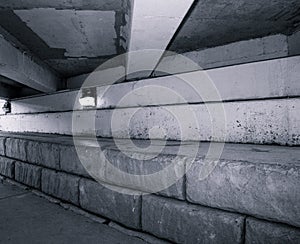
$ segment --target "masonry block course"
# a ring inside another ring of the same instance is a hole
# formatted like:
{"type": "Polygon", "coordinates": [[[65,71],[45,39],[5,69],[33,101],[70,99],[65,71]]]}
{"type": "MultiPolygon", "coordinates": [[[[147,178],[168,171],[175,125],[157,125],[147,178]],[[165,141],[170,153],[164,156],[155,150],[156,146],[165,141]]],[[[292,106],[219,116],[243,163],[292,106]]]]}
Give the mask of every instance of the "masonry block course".
{"type": "Polygon", "coordinates": [[[106,167],[106,175],[105,179],[108,183],[142,191],[152,193],[158,184],[161,186],[161,190],[158,194],[180,199],[185,199],[184,182],[184,177],[179,176],[184,176],[185,166],[185,162],[184,157],[180,157],[172,166],[173,161],[176,159],[176,155],[162,155],[154,156],[144,155],[140,153],[130,152],[126,155],[118,150],[108,149],[104,151],[109,162],[113,167],[109,169],[106,167]],[[166,173],[163,177],[156,177],[156,180],[147,180],[146,177],[150,175],[153,175],[158,172],[169,166],[168,172],[178,179],[174,184],[170,185],[169,182],[169,178],[166,173]],[[133,176],[127,178],[116,175],[116,169],[120,170],[133,176]],[[139,180],[135,180],[134,176],[139,176],[139,180]],[[143,177],[143,175],[147,176],[143,177]]]}
{"type": "Polygon", "coordinates": [[[37,166],[32,165],[21,162],[15,162],[15,179],[16,181],[28,186],[30,186],[34,188],[40,189],[41,185],[41,176],[42,168],[37,166]]]}
{"type": "Polygon", "coordinates": [[[49,168],[58,169],[59,169],[59,149],[58,145],[53,144],[34,141],[29,141],[27,145],[27,158],[28,162],[44,166],[49,168]]]}
{"type": "Polygon", "coordinates": [[[242,243],[243,238],[242,235],[244,228],[244,217],[240,215],[188,204],[176,200],[151,195],[143,196],[142,215],[142,230],[155,235],[158,237],[164,238],[177,243],[242,243]]]}
{"type": "Polygon", "coordinates": [[[5,156],[5,137],[0,137],[0,155],[5,156]]]}
{"type": "Polygon", "coordinates": [[[300,244],[300,229],[285,225],[263,221],[252,218],[247,218],[246,223],[246,232],[245,243],[248,244],[262,243],[267,244],[280,244],[284,243],[295,244],[300,244]]]}
{"type": "Polygon", "coordinates": [[[28,142],[28,141],[20,139],[14,138],[7,138],[6,141],[5,145],[6,151],[6,156],[16,159],[24,161],[26,161],[27,157],[26,156],[26,146],[28,142]]]}
{"type": "Polygon", "coordinates": [[[104,185],[94,181],[85,179],[80,179],[80,206],[85,209],[100,215],[109,219],[111,219],[124,225],[132,228],[139,229],[140,227],[141,201],[140,193],[122,188],[114,187],[108,185],[104,185]]]}
{"type": "Polygon", "coordinates": [[[216,167],[208,177],[203,180],[199,180],[199,174],[204,167],[204,162],[200,160],[195,162],[187,174],[187,198],[190,202],[203,205],[247,214],[259,217],[283,222],[300,227],[300,205],[295,203],[300,203],[300,180],[299,175],[300,171],[300,167],[295,165],[269,164],[232,161],[219,161],[216,167]]]}
{"type": "Polygon", "coordinates": [[[52,171],[54,170],[43,169],[42,172],[42,191],[50,195],[61,199],[65,201],[70,202],[76,205],[78,205],[78,198],[79,194],[78,190],[79,184],[79,177],[74,176],[63,173],[52,171]]]}
{"type": "Polygon", "coordinates": [[[14,178],[14,166],[15,162],[14,160],[3,157],[0,156],[0,174],[7,177],[12,178],[14,178]]]}

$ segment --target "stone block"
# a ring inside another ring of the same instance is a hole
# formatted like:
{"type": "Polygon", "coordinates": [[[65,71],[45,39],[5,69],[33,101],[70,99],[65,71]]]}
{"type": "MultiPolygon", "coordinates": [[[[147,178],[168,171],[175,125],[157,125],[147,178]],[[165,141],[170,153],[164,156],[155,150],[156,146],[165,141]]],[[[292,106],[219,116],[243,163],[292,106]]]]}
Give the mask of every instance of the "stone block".
{"type": "Polygon", "coordinates": [[[111,167],[106,166],[106,170],[105,181],[111,184],[138,190],[143,192],[156,193],[166,196],[179,199],[185,199],[184,182],[185,159],[182,157],[176,158],[176,155],[159,155],[148,158],[149,154],[144,154],[132,152],[128,152],[124,153],[119,150],[107,149],[105,152],[106,157],[111,167]],[[132,176],[118,175],[118,170],[127,174],[132,174],[132,176]],[[162,170],[167,168],[165,167],[169,167],[167,173],[162,173],[162,170]],[[160,177],[159,175],[154,177],[154,173],[161,173],[160,177]],[[138,178],[134,177],[138,176],[138,178]]]}
{"type": "MultiPolygon", "coordinates": [[[[66,172],[68,172],[74,174],[81,175],[87,177],[91,177],[81,162],[77,153],[75,146],[60,146],[60,169],[66,172]]],[[[85,148],[84,147],[80,147],[80,153],[83,152],[83,157],[84,155],[88,156],[92,156],[93,154],[94,153],[85,152],[85,148]]]]}
{"type": "Polygon", "coordinates": [[[4,157],[0,157],[0,175],[2,175],[10,178],[14,178],[14,165],[15,161],[4,157]]]}
{"type": "Polygon", "coordinates": [[[23,161],[26,161],[26,149],[27,141],[25,140],[14,138],[7,138],[6,141],[6,156],[23,161]]]}
{"type": "Polygon", "coordinates": [[[0,137],[0,155],[5,156],[5,138],[4,137],[0,137]]]}
{"type": "Polygon", "coordinates": [[[17,161],[16,163],[15,161],[15,179],[16,181],[28,186],[30,186],[35,188],[40,189],[41,185],[41,174],[42,168],[34,165],[32,165],[17,161]]]}
{"type": "Polygon", "coordinates": [[[264,243],[265,244],[281,244],[283,243],[296,244],[300,243],[300,229],[296,228],[286,225],[264,221],[259,220],[252,218],[246,218],[246,232],[245,243],[248,244],[264,243]]]}
{"type": "Polygon", "coordinates": [[[142,227],[143,231],[150,233],[158,237],[167,239],[177,243],[242,243],[244,226],[244,216],[219,210],[188,204],[184,202],[172,199],[164,198],[157,196],[149,195],[147,196],[143,196],[142,207],[142,227]]]}
{"type": "MultiPolygon", "coordinates": [[[[195,161],[187,174],[187,181],[186,185],[187,189],[187,200],[190,202],[212,207],[248,214],[260,218],[273,220],[297,226],[300,226],[300,204],[296,204],[300,202],[300,180],[299,175],[300,171],[300,167],[294,164],[282,164],[280,159],[274,158],[274,161],[265,163],[263,157],[260,162],[224,160],[218,161],[212,173],[206,178],[200,180],[199,176],[204,167],[205,163],[201,160],[195,161]]],[[[289,158],[294,154],[291,150],[289,158]]],[[[281,159],[285,162],[289,159],[281,159]]],[[[241,154],[238,154],[241,160],[241,154]]],[[[255,154],[259,154],[258,150],[255,154]]]]}
{"type": "Polygon", "coordinates": [[[81,207],[87,210],[100,215],[106,218],[113,220],[131,228],[140,229],[141,200],[139,192],[128,190],[124,188],[114,187],[107,185],[101,184],[97,182],[90,180],[84,179],[80,179],[80,203],[81,207]]]}
{"type": "Polygon", "coordinates": [[[54,171],[46,169],[42,169],[42,192],[46,193],[52,196],[74,204],[78,205],[78,200],[79,194],[78,190],[79,184],[79,177],[77,177],[63,173],[58,173],[54,171]]]}
{"type": "Polygon", "coordinates": [[[28,141],[27,150],[27,158],[28,162],[54,169],[59,169],[59,150],[58,145],[54,144],[41,142],[33,141],[28,141]]]}

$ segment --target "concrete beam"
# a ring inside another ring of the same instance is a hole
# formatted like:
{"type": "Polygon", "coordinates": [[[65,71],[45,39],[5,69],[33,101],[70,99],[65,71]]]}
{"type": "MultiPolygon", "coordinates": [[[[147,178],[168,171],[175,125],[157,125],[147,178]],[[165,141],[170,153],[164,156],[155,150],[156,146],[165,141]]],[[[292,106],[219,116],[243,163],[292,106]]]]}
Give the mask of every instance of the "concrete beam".
{"type": "Polygon", "coordinates": [[[49,92],[53,92],[57,90],[61,82],[57,75],[52,72],[47,66],[42,64],[42,62],[36,62],[37,58],[33,58],[29,56],[24,52],[23,53],[12,45],[1,36],[0,37],[0,74],[4,77],[12,80],[36,90],[47,93],[49,92]]]}
{"type": "Polygon", "coordinates": [[[129,54],[127,60],[127,78],[146,77],[150,75],[160,59],[183,19],[193,3],[193,0],[166,0],[162,1],[158,0],[150,0],[146,1],[140,0],[133,0],[132,3],[133,10],[132,11],[130,37],[128,52],[134,52],[129,54]],[[148,49],[156,49],[156,52],[134,53],[136,51],[142,51],[148,49]],[[139,74],[132,74],[136,72],[142,70],[147,70],[139,74]]]}
{"type": "Polygon", "coordinates": [[[224,103],[223,105],[217,104],[179,105],[141,108],[128,108],[112,110],[108,109],[104,110],[100,110],[96,112],[92,110],[84,111],[80,111],[76,113],[75,127],[74,129],[73,112],[47,113],[16,115],[0,115],[0,131],[15,132],[33,132],[68,135],[76,134],[89,135],[95,134],[100,137],[130,138],[143,139],[162,139],[190,141],[196,140],[205,141],[223,141],[235,143],[273,144],[288,145],[300,145],[300,122],[299,118],[300,104],[300,99],[281,99],[253,101],[233,102],[224,103]],[[209,111],[217,110],[219,106],[224,106],[224,110],[226,118],[225,124],[216,124],[209,111]],[[157,133],[150,133],[151,129],[156,129],[157,133]],[[89,118],[95,118],[91,122],[89,118]],[[188,120],[185,118],[193,118],[188,120]]]}
{"type": "Polygon", "coordinates": [[[22,9],[45,8],[67,9],[90,10],[101,10],[105,11],[114,10],[122,10],[122,1],[118,0],[105,0],[107,1],[89,0],[85,1],[79,0],[70,0],[66,1],[56,0],[49,1],[41,0],[21,0],[23,1],[15,0],[2,0],[0,4],[0,9],[22,9]]]}
{"type": "MultiPolygon", "coordinates": [[[[187,102],[192,103],[199,103],[203,102],[201,98],[192,88],[179,78],[188,76],[193,79],[196,86],[201,85],[201,79],[206,74],[212,81],[218,90],[223,101],[253,100],[260,99],[300,96],[300,56],[292,57],[246,64],[195,72],[185,73],[178,76],[168,76],[116,84],[110,87],[104,86],[97,88],[98,100],[97,109],[104,109],[114,107],[134,107],[154,105],[183,104],[187,102]],[[179,99],[175,96],[171,96],[170,90],[176,92],[185,98],[185,101],[179,99]],[[127,94],[130,94],[130,98],[124,103],[118,104],[119,100],[127,94]]],[[[32,98],[19,99],[12,102],[12,114],[64,111],[79,110],[83,108],[79,106],[74,107],[75,101],[79,91],[72,91],[68,92],[63,92],[45,96],[40,96],[32,98]]],[[[88,74],[67,80],[71,88],[80,87],[88,76],[88,74]]],[[[109,68],[107,71],[99,72],[99,76],[95,76],[96,81],[101,80],[105,81],[112,77],[109,68]]],[[[117,68],[112,72],[117,76],[122,76],[123,68],[117,68]]],[[[215,102],[212,98],[209,102],[215,102]]]]}

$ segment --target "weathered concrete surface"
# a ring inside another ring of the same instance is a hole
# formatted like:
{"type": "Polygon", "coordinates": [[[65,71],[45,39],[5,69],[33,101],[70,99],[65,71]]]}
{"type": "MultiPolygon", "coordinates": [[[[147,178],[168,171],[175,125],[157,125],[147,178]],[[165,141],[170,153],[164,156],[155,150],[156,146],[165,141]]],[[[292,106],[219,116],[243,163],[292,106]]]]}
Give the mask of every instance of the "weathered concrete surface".
{"type": "MultiPolygon", "coordinates": [[[[213,83],[220,94],[221,99],[225,101],[270,98],[292,96],[300,96],[300,90],[299,80],[300,74],[300,57],[292,57],[266,61],[213,69],[205,71],[189,72],[191,74],[183,74],[176,76],[168,76],[116,84],[110,87],[104,86],[97,88],[97,108],[126,107],[136,107],[154,105],[181,104],[186,102],[193,103],[198,103],[203,102],[203,98],[181,78],[188,77],[188,81],[201,91],[206,75],[210,78],[213,83]],[[119,103],[122,98],[130,93],[128,99],[119,103]],[[177,92],[182,98],[172,93],[177,92]]],[[[47,112],[57,112],[74,110],[79,110],[83,107],[74,102],[79,91],[70,91],[37,97],[21,99],[12,102],[12,114],[47,112]]],[[[111,79],[110,71],[114,74],[121,74],[124,68],[120,67],[112,70],[99,71],[95,77],[95,81],[98,75],[104,79],[111,79]]],[[[72,89],[72,82],[75,87],[80,87],[88,75],[85,75],[68,80],[72,89]]],[[[168,68],[177,73],[180,68],[184,65],[171,63],[173,65],[168,68]]],[[[216,101],[215,98],[210,97],[205,101],[216,101]]]]}
{"type": "Polygon", "coordinates": [[[72,112],[58,113],[34,114],[22,115],[22,124],[18,115],[14,115],[0,116],[0,130],[14,132],[38,132],[69,135],[73,133],[80,134],[90,135],[94,133],[92,120],[88,120],[89,116],[95,120],[96,135],[103,137],[127,138],[144,139],[159,139],[182,140],[194,140],[209,141],[213,138],[216,141],[224,141],[224,136],[226,142],[245,143],[270,144],[293,145],[299,145],[299,126],[300,121],[297,115],[299,110],[299,99],[296,98],[292,99],[279,99],[259,101],[254,101],[232,102],[224,103],[224,109],[226,117],[226,123],[217,124],[213,123],[209,113],[208,109],[214,111],[218,108],[219,104],[211,104],[164,106],[159,107],[131,108],[112,110],[99,110],[95,117],[95,111],[80,111],[76,113],[76,126],[72,132],[72,112]],[[149,135],[150,128],[154,128],[161,133],[152,133],[149,135]],[[187,116],[192,116],[193,120],[186,120],[187,116]],[[214,125],[214,138],[212,132],[212,125],[214,125]],[[115,126],[111,131],[111,125],[115,126]]]}
{"type": "Polygon", "coordinates": [[[248,244],[262,243],[269,244],[278,244],[285,243],[298,244],[300,241],[300,228],[294,228],[289,226],[273,223],[262,221],[252,218],[246,218],[246,232],[245,243],[248,244]]]}
{"type": "Polygon", "coordinates": [[[5,77],[18,82],[29,87],[39,91],[46,92],[52,92],[57,90],[59,86],[60,81],[57,75],[52,72],[47,66],[40,61],[35,63],[36,58],[33,58],[23,53],[8,42],[1,36],[0,37],[0,74],[5,77]]]}
{"type": "Polygon", "coordinates": [[[66,57],[78,58],[82,57],[89,58],[116,54],[115,38],[118,38],[114,28],[115,22],[115,11],[87,11],[65,10],[59,10],[51,8],[46,9],[16,10],[13,12],[22,19],[22,21],[38,35],[41,39],[45,41],[50,48],[56,48],[65,50],[64,56],[66,57]]]}
{"type": "Polygon", "coordinates": [[[42,168],[37,166],[32,165],[21,162],[15,162],[15,179],[16,181],[25,185],[30,186],[34,188],[40,189],[41,187],[41,176],[42,168]]]}
{"type": "Polygon", "coordinates": [[[295,18],[297,18],[297,12],[292,11],[300,6],[298,0],[286,1],[277,1],[273,0],[266,3],[261,1],[254,0],[248,1],[244,0],[238,1],[230,0],[225,2],[218,0],[213,2],[203,1],[197,1],[195,7],[187,20],[177,34],[172,43],[170,49],[181,53],[183,52],[222,45],[236,41],[244,40],[278,33],[291,34],[296,28],[293,23],[295,18]]]}
{"type": "Polygon", "coordinates": [[[135,243],[147,243],[139,239],[127,235],[105,225],[97,223],[90,219],[70,211],[65,210],[57,204],[50,203],[46,200],[12,186],[5,184],[0,184],[0,235],[0,242],[7,243],[99,243],[99,242],[107,244],[122,243],[128,244],[135,243]]]}
{"type": "Polygon", "coordinates": [[[170,243],[170,242],[163,240],[157,238],[151,235],[137,231],[134,231],[123,227],[123,226],[116,224],[118,223],[111,222],[110,221],[109,226],[127,235],[131,236],[136,237],[145,241],[148,243],[155,244],[166,244],[170,243]]]}
{"type": "Polygon", "coordinates": [[[29,141],[27,145],[27,160],[28,162],[54,169],[59,169],[59,149],[58,145],[53,144],[49,143],[43,143],[39,142],[29,141]]]}
{"type": "Polygon", "coordinates": [[[28,192],[15,185],[10,184],[4,181],[5,182],[1,182],[0,180],[0,200],[2,200],[6,198],[23,194],[27,194],[28,192]]]}
{"type": "Polygon", "coordinates": [[[50,2],[46,2],[43,0],[24,0],[21,2],[17,0],[3,0],[0,5],[0,9],[24,9],[45,8],[68,9],[94,10],[101,10],[105,11],[116,10],[121,10],[122,5],[122,1],[116,0],[111,0],[103,2],[101,0],[100,2],[96,0],[91,0],[84,2],[80,0],[73,0],[65,2],[63,2],[59,0],[54,0],[50,2]]]}
{"type": "Polygon", "coordinates": [[[0,157],[0,175],[2,175],[10,178],[14,178],[15,171],[14,168],[15,161],[4,157],[0,157]]]}
{"type": "Polygon", "coordinates": [[[24,161],[26,161],[27,158],[26,153],[26,146],[28,142],[24,140],[12,138],[7,138],[6,141],[5,146],[6,156],[24,161]]]}
{"type": "Polygon", "coordinates": [[[128,227],[139,229],[140,227],[141,201],[141,195],[130,195],[125,193],[139,194],[140,193],[128,190],[122,188],[114,187],[110,189],[106,187],[106,186],[94,181],[82,179],[80,182],[80,205],[82,208],[100,215],[120,223],[128,227]],[[115,189],[118,191],[112,191],[111,189],[115,189]]]}
{"type": "Polygon", "coordinates": [[[288,37],[289,50],[289,54],[292,55],[299,55],[300,53],[299,40],[300,42],[300,32],[298,29],[298,31],[294,33],[288,37]]]}
{"type": "MultiPolygon", "coordinates": [[[[300,171],[299,161],[296,155],[290,154],[285,152],[286,157],[291,157],[296,156],[294,164],[284,164],[284,157],[272,158],[273,162],[269,163],[263,160],[259,162],[251,161],[247,161],[241,156],[242,152],[240,153],[240,157],[235,157],[232,161],[226,160],[221,160],[216,162],[216,166],[210,175],[202,181],[199,177],[201,172],[205,167],[203,160],[196,160],[187,174],[187,199],[191,202],[207,206],[243,213],[254,216],[286,223],[300,227],[300,207],[298,203],[300,200],[300,191],[299,187],[300,181],[299,175],[300,171]]],[[[256,151],[259,155],[260,150],[256,151]]]]}
{"type": "Polygon", "coordinates": [[[201,69],[208,69],[226,66],[265,60],[276,58],[280,58],[287,57],[289,53],[288,38],[286,35],[279,34],[265,37],[237,42],[215,47],[187,52],[180,54],[196,63],[196,66],[182,62],[183,60],[179,59],[178,56],[164,56],[158,65],[156,75],[159,76],[159,70],[172,70],[177,73],[186,72],[201,69]]]}
{"type": "Polygon", "coordinates": [[[168,239],[177,243],[242,243],[242,235],[244,227],[244,217],[241,215],[224,212],[203,207],[193,206],[180,201],[148,195],[150,196],[143,196],[142,217],[142,229],[147,232],[155,235],[159,237],[168,239]]]}
{"type": "Polygon", "coordinates": [[[0,155],[4,156],[5,154],[5,137],[0,137],[0,155]]]}
{"type": "Polygon", "coordinates": [[[46,193],[50,195],[77,205],[80,203],[78,201],[79,193],[78,189],[79,185],[79,177],[77,177],[63,173],[55,173],[57,172],[51,170],[43,169],[42,172],[42,192],[46,193]]]}

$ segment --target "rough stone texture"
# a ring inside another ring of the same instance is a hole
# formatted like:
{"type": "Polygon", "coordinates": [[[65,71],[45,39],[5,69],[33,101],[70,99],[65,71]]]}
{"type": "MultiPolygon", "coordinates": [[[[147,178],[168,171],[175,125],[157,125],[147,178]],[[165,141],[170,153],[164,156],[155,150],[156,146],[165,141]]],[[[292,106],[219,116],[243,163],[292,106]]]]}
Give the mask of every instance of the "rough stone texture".
{"type": "Polygon", "coordinates": [[[143,196],[142,215],[142,230],[155,235],[159,237],[168,239],[177,243],[242,243],[242,235],[244,227],[244,217],[240,215],[193,205],[189,205],[180,201],[150,195],[148,196],[143,196]]]}
{"type": "Polygon", "coordinates": [[[59,150],[58,145],[53,144],[49,143],[45,143],[33,141],[29,141],[27,145],[27,158],[28,162],[47,167],[57,169],[59,169],[59,150]]]}
{"type": "Polygon", "coordinates": [[[6,156],[24,161],[26,161],[26,149],[27,141],[25,140],[13,138],[7,138],[6,141],[6,156]]]}
{"type": "Polygon", "coordinates": [[[183,178],[184,176],[185,164],[184,166],[185,161],[183,157],[176,161],[175,163],[176,155],[164,155],[152,156],[148,159],[146,154],[137,153],[128,151],[128,156],[119,150],[106,150],[106,156],[113,168],[106,167],[105,181],[111,184],[117,185],[146,192],[157,192],[156,188],[158,185],[161,190],[158,194],[180,199],[185,199],[184,182],[183,178]],[[159,177],[155,177],[155,181],[151,178],[146,178],[147,176],[152,175],[166,168],[168,166],[170,166],[168,173],[172,175],[167,177],[167,173],[163,174],[159,177]],[[115,173],[119,173],[115,170],[118,169],[125,173],[132,174],[134,177],[120,177],[115,173]],[[169,182],[172,176],[177,179],[176,183],[170,185],[169,182]],[[134,176],[140,176],[137,181],[134,176]],[[174,165],[169,165],[175,161],[174,165]],[[145,175],[145,177],[141,176],[145,175]]]}
{"type": "Polygon", "coordinates": [[[264,243],[265,244],[281,244],[283,243],[296,244],[300,243],[300,229],[285,225],[263,221],[252,218],[246,218],[246,234],[245,243],[248,244],[264,243]]]}
{"type": "Polygon", "coordinates": [[[79,177],[77,177],[63,173],[58,173],[54,171],[45,169],[43,169],[42,172],[42,192],[46,193],[50,195],[61,199],[75,204],[78,205],[78,200],[79,194],[78,190],[79,184],[79,177]]]}
{"type": "Polygon", "coordinates": [[[0,155],[5,156],[5,138],[4,137],[0,137],[0,155]]]}
{"type": "Polygon", "coordinates": [[[15,162],[15,179],[16,181],[21,183],[35,188],[40,189],[41,185],[41,174],[42,168],[37,166],[32,165],[20,162],[15,162]]]}
{"type": "Polygon", "coordinates": [[[0,175],[2,175],[10,178],[14,178],[14,167],[15,161],[4,157],[0,157],[0,175]]]}
{"type": "MultiPolygon", "coordinates": [[[[273,163],[264,163],[264,161],[252,163],[244,161],[230,161],[224,160],[218,161],[216,167],[208,177],[203,180],[199,179],[200,172],[204,169],[204,164],[203,160],[196,160],[187,174],[187,197],[188,201],[202,205],[224,209],[247,214],[261,218],[275,220],[293,225],[300,226],[300,205],[295,203],[300,202],[300,179],[299,175],[300,169],[299,165],[295,164],[283,164],[275,158],[273,163]]],[[[259,148],[256,153],[259,154],[259,148]]],[[[293,157],[292,153],[289,157],[293,157]]]]}
{"type": "Polygon", "coordinates": [[[136,192],[122,188],[114,187],[106,185],[101,184],[90,180],[82,179],[80,181],[80,203],[81,207],[89,211],[93,212],[102,216],[120,223],[128,227],[139,229],[140,227],[141,201],[141,197],[138,192],[136,192]]]}
{"type": "MultiPolygon", "coordinates": [[[[87,177],[91,177],[84,167],[79,158],[76,151],[75,146],[60,146],[60,169],[67,172],[80,175],[87,177]]],[[[89,156],[97,156],[98,155],[94,155],[91,151],[90,153],[84,151],[84,155],[88,156],[87,154],[89,154],[89,156]]],[[[80,147],[79,149],[81,153],[86,148],[80,147]]],[[[86,150],[90,150],[87,147],[86,150]]]]}

